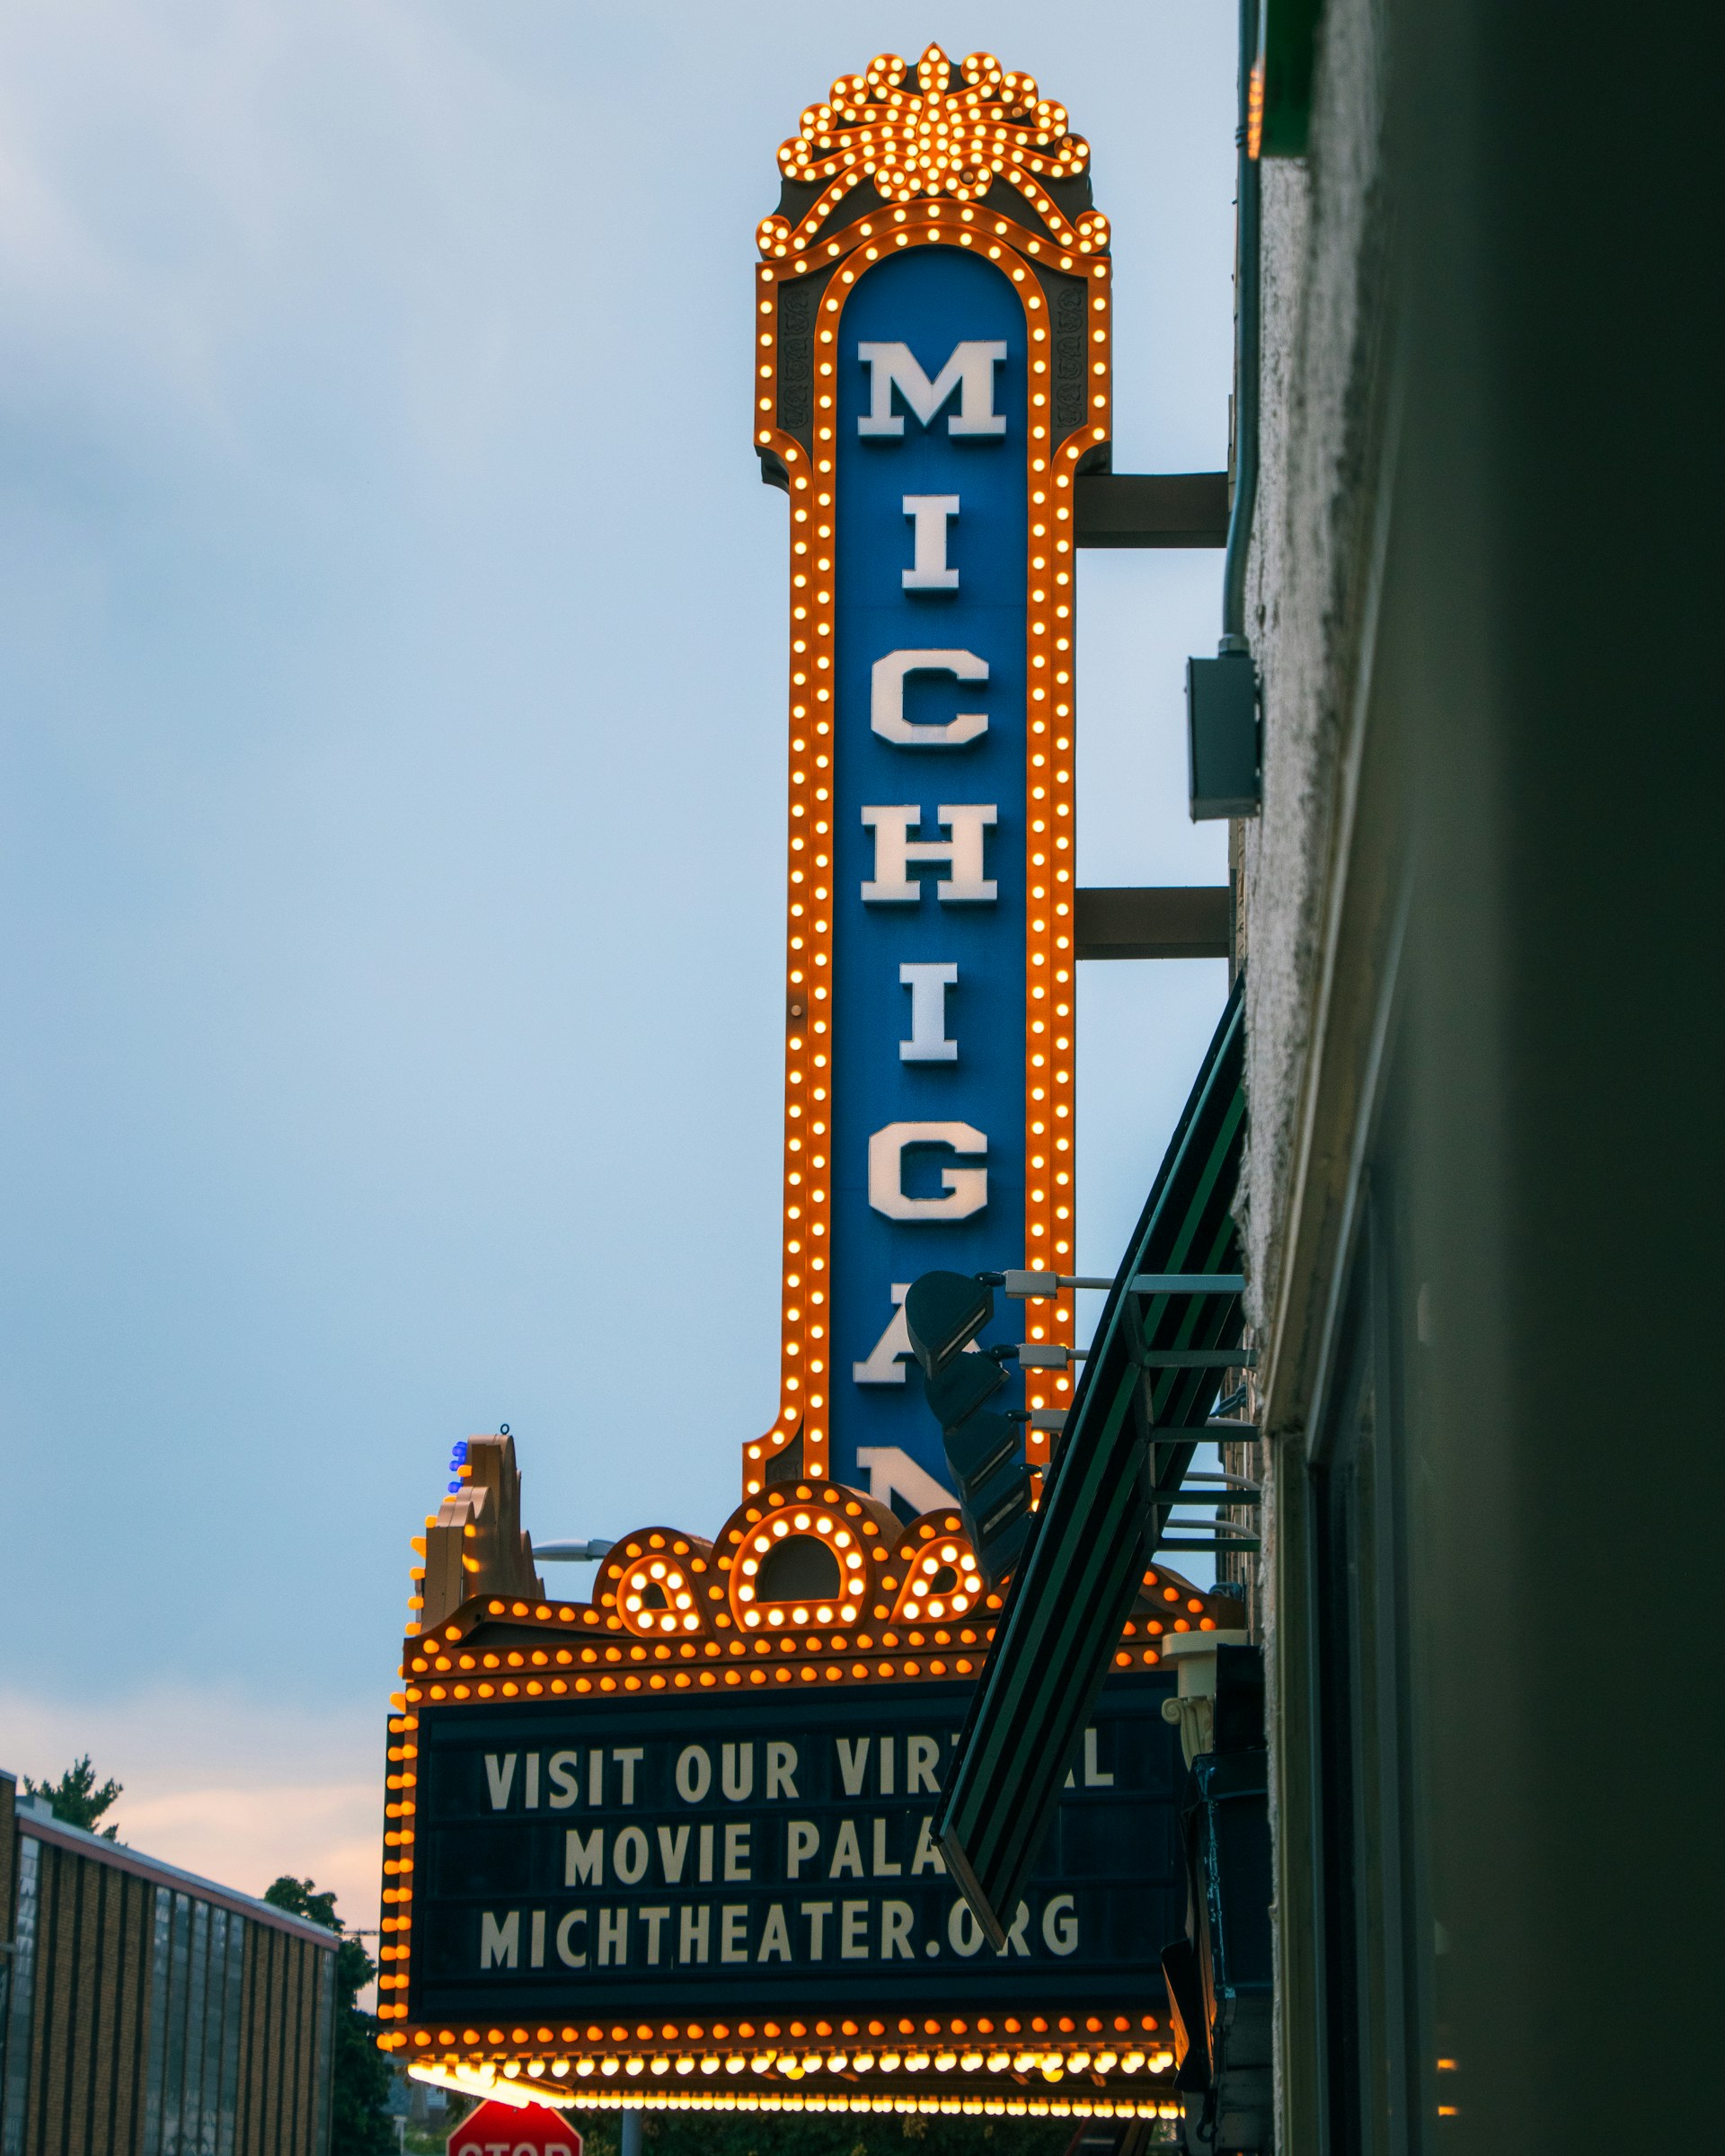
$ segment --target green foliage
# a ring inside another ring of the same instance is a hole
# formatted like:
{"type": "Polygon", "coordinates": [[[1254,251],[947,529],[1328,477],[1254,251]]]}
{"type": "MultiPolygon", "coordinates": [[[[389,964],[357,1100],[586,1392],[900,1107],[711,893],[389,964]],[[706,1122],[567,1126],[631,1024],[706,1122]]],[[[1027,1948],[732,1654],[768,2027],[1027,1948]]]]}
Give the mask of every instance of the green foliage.
{"type": "MultiPolygon", "coordinates": [[[[392,2079],[389,2064],[376,2047],[377,2021],[357,2006],[357,1993],[376,1975],[375,1965],[358,1938],[342,1935],[336,1957],[336,1997],[330,2156],[394,2156],[399,2143],[385,2111],[392,2079]]],[[[335,1911],[333,1893],[317,1891],[312,1880],[283,1876],[266,1889],[265,1901],[341,1935],[345,1929],[335,1911]]]]}
{"type": "MultiPolygon", "coordinates": [[[[712,2111],[646,2112],[642,2119],[643,2156],[1061,2156],[1075,2137],[1075,2122],[1068,2120],[966,2118],[937,2115],[786,2114],[712,2111]]],[[[569,2113],[584,2137],[585,2156],[618,2156],[618,2123],[615,2112],[569,2113]]]]}
{"type": "Polygon", "coordinates": [[[109,1840],[118,1840],[117,1824],[100,1829],[97,1824],[122,1793],[123,1786],[111,1779],[97,1787],[90,1756],[86,1754],[60,1776],[58,1781],[37,1783],[25,1775],[22,1785],[27,1795],[45,1798],[52,1807],[57,1818],[69,1825],[90,1832],[99,1832],[109,1840]]]}

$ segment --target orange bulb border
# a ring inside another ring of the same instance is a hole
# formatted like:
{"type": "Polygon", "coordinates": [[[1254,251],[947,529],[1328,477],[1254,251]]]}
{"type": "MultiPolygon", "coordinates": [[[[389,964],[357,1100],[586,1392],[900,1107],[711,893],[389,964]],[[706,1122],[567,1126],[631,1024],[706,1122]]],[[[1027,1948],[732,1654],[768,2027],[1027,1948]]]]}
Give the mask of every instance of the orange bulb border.
{"type": "MultiPolygon", "coordinates": [[[[957,1511],[942,1507],[905,1525],[888,1508],[839,1485],[779,1484],[739,1507],[710,1543],[659,1526],[625,1535],[601,1563],[593,1604],[479,1595],[428,1631],[407,1634],[390,1719],[379,1988],[380,2046],[444,2064],[598,2060],[625,2040],[608,2027],[489,2030],[456,2039],[433,2024],[407,2025],[408,2007],[393,1994],[406,1988],[412,1922],[418,1732],[421,1710],[447,1703],[509,1709],[520,1701],[558,1700],[571,1707],[669,1691],[745,1693],[771,1685],[862,1685],[978,1676],[1004,1599],[985,1590],[978,1608],[935,1620],[916,1584],[942,1568],[974,1574],[974,1561],[957,1511]],[[855,1624],[750,1627],[738,1621],[753,1605],[736,1597],[734,1557],[780,1517],[796,1533],[818,1533],[821,1519],[866,1549],[876,1588],[855,1624]],[[644,1635],[617,1597],[625,1582],[653,1560],[685,1565],[706,1595],[699,1634],[644,1635]]],[[[1112,2001],[1090,2008],[1065,2005],[981,2017],[928,2017],[920,2032],[932,2038],[1003,2034],[1057,2058],[1098,2048],[1098,2031],[1146,2046],[1163,2022],[1112,2001]]],[[[1115,1675],[1153,1676],[1167,1631],[1215,1630],[1238,1606],[1158,1564],[1146,1570],[1114,1657],[1115,1675]]],[[[826,2107],[945,2109],[949,2097],[905,2098],[877,2089],[825,2099],[826,2107]]],[[[774,2107],[777,2067],[756,2072],[749,2087],[724,2092],[739,2107],[774,2107]]],[[[657,2033],[668,2044],[683,2032],[697,2041],[712,2025],[667,2022],[657,2033]]],[[[675,2106],[686,2100],[641,2090],[615,2100],[675,2106]]],[[[1154,2102],[1112,2091],[1097,2103],[1154,2102]]],[[[603,2091],[582,2088],[582,2103],[599,2101],[603,2091]]]]}

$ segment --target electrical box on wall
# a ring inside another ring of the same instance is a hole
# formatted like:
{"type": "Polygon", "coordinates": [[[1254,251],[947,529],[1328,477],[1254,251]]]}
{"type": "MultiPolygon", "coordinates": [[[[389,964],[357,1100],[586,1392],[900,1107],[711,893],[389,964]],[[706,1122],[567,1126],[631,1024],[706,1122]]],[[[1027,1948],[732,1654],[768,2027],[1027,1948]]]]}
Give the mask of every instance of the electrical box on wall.
{"type": "Polygon", "coordinates": [[[1189,658],[1187,673],[1190,811],[1192,821],[1256,816],[1261,801],[1257,669],[1250,652],[1226,651],[1215,658],[1189,658]]]}

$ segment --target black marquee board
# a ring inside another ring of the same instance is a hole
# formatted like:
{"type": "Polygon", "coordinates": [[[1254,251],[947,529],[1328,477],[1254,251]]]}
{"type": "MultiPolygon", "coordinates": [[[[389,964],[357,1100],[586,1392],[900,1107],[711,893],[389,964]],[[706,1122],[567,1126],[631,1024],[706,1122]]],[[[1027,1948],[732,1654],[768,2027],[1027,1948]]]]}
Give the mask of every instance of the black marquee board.
{"type": "Polygon", "coordinates": [[[673,2010],[683,2015],[909,2013],[958,2002],[973,2010],[1141,2004],[1162,1992],[1157,1953],[1183,1921],[1177,1799],[1182,1779],[1178,1735],[1161,1715],[1174,1685],[1158,1674],[1112,1680],[1103,1692],[1004,1955],[988,1945],[933,1851],[928,1826],[972,1686],[940,1682],[801,1696],[641,1699],[431,1708],[420,1719],[421,1809],[410,2011],[416,2023],[572,2019],[673,2010]]]}

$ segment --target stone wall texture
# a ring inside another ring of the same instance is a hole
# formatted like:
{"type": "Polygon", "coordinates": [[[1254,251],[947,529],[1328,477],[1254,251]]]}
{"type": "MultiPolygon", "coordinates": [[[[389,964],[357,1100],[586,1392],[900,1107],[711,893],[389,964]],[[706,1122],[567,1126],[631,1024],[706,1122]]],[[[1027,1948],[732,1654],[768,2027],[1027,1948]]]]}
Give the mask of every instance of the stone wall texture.
{"type": "Polygon", "coordinates": [[[1378,13],[1371,0],[1332,0],[1324,22],[1307,161],[1268,161],[1263,168],[1261,482],[1248,579],[1248,629],[1263,682],[1263,801],[1261,816],[1243,826],[1241,903],[1248,971],[1248,1087],[1252,1130],[1239,1205],[1250,1280],[1249,1315],[1261,1330],[1274,1312],[1336,847],[1340,755],[1358,660],[1358,605],[1368,491],[1361,483],[1372,382],[1384,345],[1379,167],[1384,56],[1378,13]]]}

